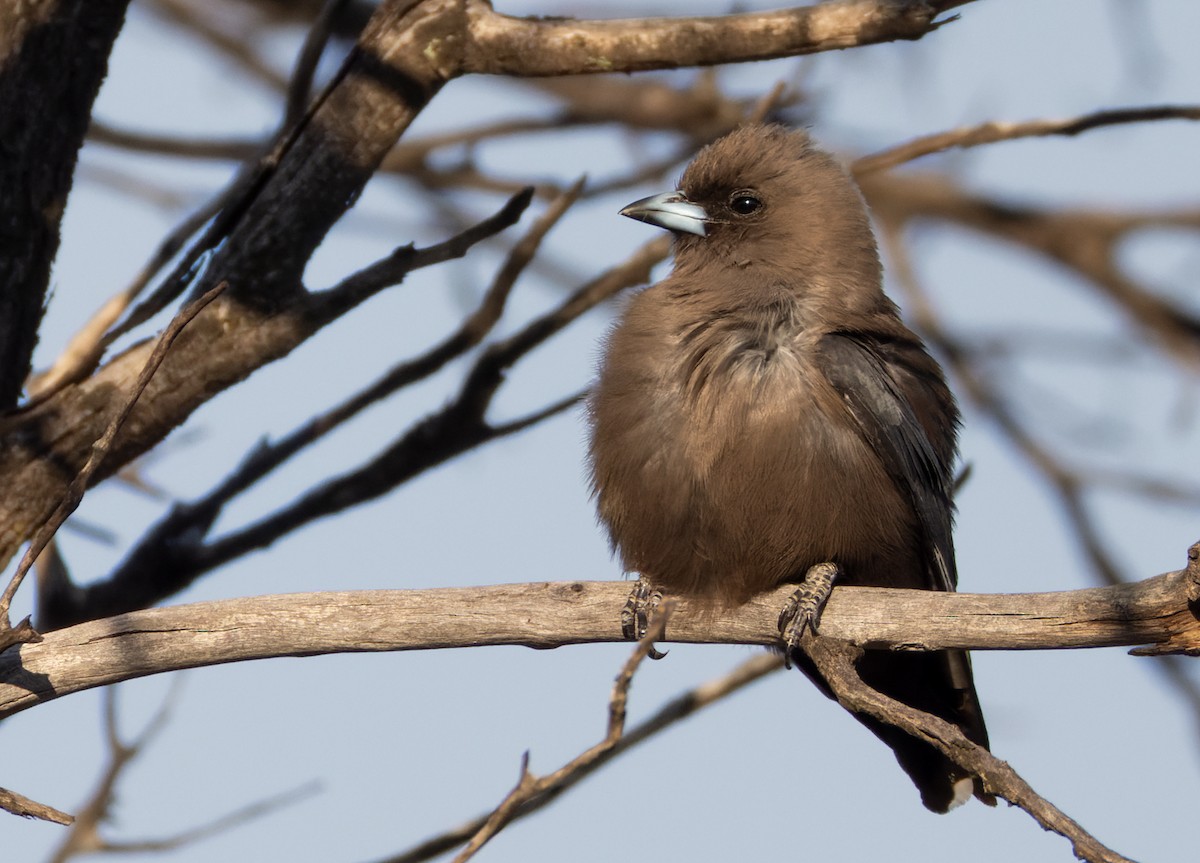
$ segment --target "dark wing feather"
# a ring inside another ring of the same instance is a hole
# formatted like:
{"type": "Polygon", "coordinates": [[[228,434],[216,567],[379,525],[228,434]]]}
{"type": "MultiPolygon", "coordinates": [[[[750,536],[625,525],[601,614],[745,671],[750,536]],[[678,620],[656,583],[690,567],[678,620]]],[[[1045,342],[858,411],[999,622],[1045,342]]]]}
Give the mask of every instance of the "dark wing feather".
{"type": "MultiPolygon", "coordinates": [[[[920,525],[923,557],[928,561],[929,588],[953,591],[957,583],[952,534],[952,478],[953,438],[958,414],[946,391],[944,416],[933,418],[945,426],[949,444],[935,447],[912,402],[920,393],[905,391],[922,386],[925,374],[937,375],[930,383],[945,390],[938,371],[917,340],[902,344],[864,334],[832,333],[821,340],[822,367],[826,377],[843,398],[862,435],[878,455],[895,484],[909,500],[920,525]],[[920,366],[905,361],[908,355],[920,362],[920,366]]],[[[938,393],[928,392],[926,402],[937,404],[938,393]]]]}

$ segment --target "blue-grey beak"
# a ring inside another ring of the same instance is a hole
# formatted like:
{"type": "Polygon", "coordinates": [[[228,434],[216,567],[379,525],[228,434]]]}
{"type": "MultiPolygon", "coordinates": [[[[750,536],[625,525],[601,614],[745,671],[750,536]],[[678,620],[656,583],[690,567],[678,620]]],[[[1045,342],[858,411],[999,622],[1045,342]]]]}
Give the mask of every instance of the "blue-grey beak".
{"type": "Polygon", "coordinates": [[[680,192],[670,192],[655,195],[633,202],[620,211],[621,215],[675,232],[683,232],[705,237],[708,214],[702,207],[692,203],[680,192]]]}

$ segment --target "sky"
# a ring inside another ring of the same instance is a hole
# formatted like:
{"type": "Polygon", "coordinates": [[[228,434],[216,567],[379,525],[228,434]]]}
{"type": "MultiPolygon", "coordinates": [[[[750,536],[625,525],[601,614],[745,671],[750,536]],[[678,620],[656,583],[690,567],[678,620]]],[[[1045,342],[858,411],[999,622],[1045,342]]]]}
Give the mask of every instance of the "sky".
{"type": "MultiPolygon", "coordinates": [[[[628,654],[627,645],[588,645],[548,651],[498,648],[268,660],[136,681],[118,687],[121,728],[132,736],[173,691],[170,723],[124,778],[108,835],[125,841],[167,835],[316,780],[320,791],[262,819],[161,857],[182,863],[214,859],[377,861],[494,806],[515,782],[524,751],[535,773],[551,772],[602,736],[611,681],[628,654]]],[[[970,804],[944,817],[928,814],[885,748],[798,675],[777,674],[654,739],[491,842],[479,860],[741,859],[1071,861],[1070,846],[1015,809],[970,804]]],[[[799,81],[817,102],[813,136],[845,154],[867,153],[921,134],[988,120],[1065,117],[1113,106],[1198,101],[1200,5],[1181,0],[1129,4],[982,0],[926,40],[724,70],[719,80],[733,93],[756,97],[780,80],[799,81]]],[[[583,418],[577,410],[430,472],[382,499],[321,522],[207,577],[171,603],[285,592],[620,578],[586,492],[583,418]]],[[[995,750],[1044,795],[1120,853],[1142,861],[1190,860],[1200,761],[1195,720],[1147,660],[1110,650],[975,653],[975,671],[995,750]]],[[[147,478],[178,500],[201,494],[263,436],[277,436],[338,399],[348,381],[364,383],[451,329],[494,271],[503,241],[392,289],[200,410],[145,466],[147,478]]],[[[38,363],[44,366],[106,297],[123,287],[174,223],[231,175],[234,165],[139,157],[89,145],[70,201],[38,363]],[[113,168],[165,185],[175,197],[157,202],[112,187],[113,168]]],[[[1172,123],[1093,132],[1075,139],[1013,142],[929,161],[956,172],[970,188],[1021,203],[1118,209],[1198,206],[1200,126],[1172,123]]],[[[1094,368],[1078,362],[1030,362],[1012,383],[1026,409],[1046,411],[1051,441],[1083,459],[1141,466],[1197,485],[1196,379],[1179,380],[1152,351],[1134,350],[1131,360],[1094,368]]],[[[961,589],[986,593],[1090,587],[1088,567],[1038,479],[984,417],[968,408],[960,447],[973,472],[959,499],[957,538],[961,589]]],[[[146,8],[134,4],[95,115],[120,127],[216,137],[264,134],[277,119],[278,98],[239,79],[198,44],[167,32],[146,8]]],[[[980,338],[1015,326],[1129,338],[1119,316],[1061,271],[963,233],[924,230],[915,240],[920,274],[950,321],[980,338]]],[[[68,811],[85,798],[104,765],[100,693],[88,691],[38,707],[3,723],[4,786],[68,811]]],[[[220,527],[243,524],[374,451],[452,394],[465,368],[460,364],[371,410],[232,507],[220,527]]],[[[310,287],[326,286],[411,238],[428,243],[446,235],[427,199],[380,178],[319,250],[305,276],[310,287]]],[[[492,418],[513,417],[587,385],[615,306],[584,318],[515,369],[492,418]]],[[[1134,578],[1176,569],[1196,536],[1196,511],[1097,497],[1106,544],[1134,578]]],[[[603,179],[628,162],[628,139],[602,131],[487,147],[483,163],[500,175],[603,179]]],[[[547,254],[584,279],[654,236],[650,228],[616,216],[621,205],[662,188],[645,186],[575,208],[553,234],[547,254]]],[[[78,517],[115,535],[110,546],[73,531],[62,547],[78,581],[100,577],[167,504],[110,483],[87,497],[78,517]]],[[[553,103],[532,89],[472,78],[453,82],[415,123],[413,136],[461,128],[491,118],[537,115],[553,103]]],[[[630,697],[631,722],[755,654],[751,648],[678,645],[639,672],[630,697]]],[[[1142,237],[1121,252],[1124,265],[1192,303],[1200,265],[1195,235],[1142,237]]],[[[498,3],[509,14],[718,14],[717,2],[607,5],[498,3]]],[[[5,860],[45,860],[63,828],[11,818],[0,820],[5,860]]],[[[530,272],[518,285],[500,332],[555,304],[562,289],[530,272]]],[[[302,35],[298,30],[270,45],[285,70],[302,35]]],[[[479,197],[481,216],[497,202],[479,197]]]]}

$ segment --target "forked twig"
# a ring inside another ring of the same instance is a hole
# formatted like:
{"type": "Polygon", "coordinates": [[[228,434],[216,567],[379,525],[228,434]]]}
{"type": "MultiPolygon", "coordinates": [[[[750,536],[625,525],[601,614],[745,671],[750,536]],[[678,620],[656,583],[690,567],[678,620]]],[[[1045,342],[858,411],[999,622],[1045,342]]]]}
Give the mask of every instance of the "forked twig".
{"type": "Polygon", "coordinates": [[[528,769],[529,752],[523,755],[518,783],[493,812],[464,848],[454,859],[454,863],[463,863],[473,857],[477,851],[517,816],[522,807],[537,796],[545,793],[608,753],[620,740],[624,732],[628,691],[635,673],[654,648],[654,642],[664,637],[667,623],[674,606],[672,600],[666,600],[660,606],[648,629],[616,678],[610,699],[608,728],[605,738],[556,771],[543,777],[535,777],[528,769]]]}

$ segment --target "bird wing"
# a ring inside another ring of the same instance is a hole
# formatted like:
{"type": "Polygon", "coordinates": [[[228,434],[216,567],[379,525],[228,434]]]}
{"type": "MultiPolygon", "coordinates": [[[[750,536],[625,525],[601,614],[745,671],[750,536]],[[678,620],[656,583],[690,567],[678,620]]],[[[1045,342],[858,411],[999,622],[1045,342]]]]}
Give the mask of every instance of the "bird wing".
{"type": "MultiPolygon", "coordinates": [[[[932,588],[953,591],[957,583],[952,534],[952,467],[933,445],[900,379],[919,387],[923,370],[910,365],[905,369],[905,352],[881,339],[863,334],[831,333],[820,340],[821,366],[828,380],[843,399],[860,433],[882,462],[890,477],[910,503],[921,530],[921,546],[932,588]],[[897,374],[902,368],[909,374],[897,374]]],[[[957,419],[954,410],[944,418],[952,435],[957,419]]],[[[928,358],[917,342],[916,350],[922,358],[928,358]]]]}

